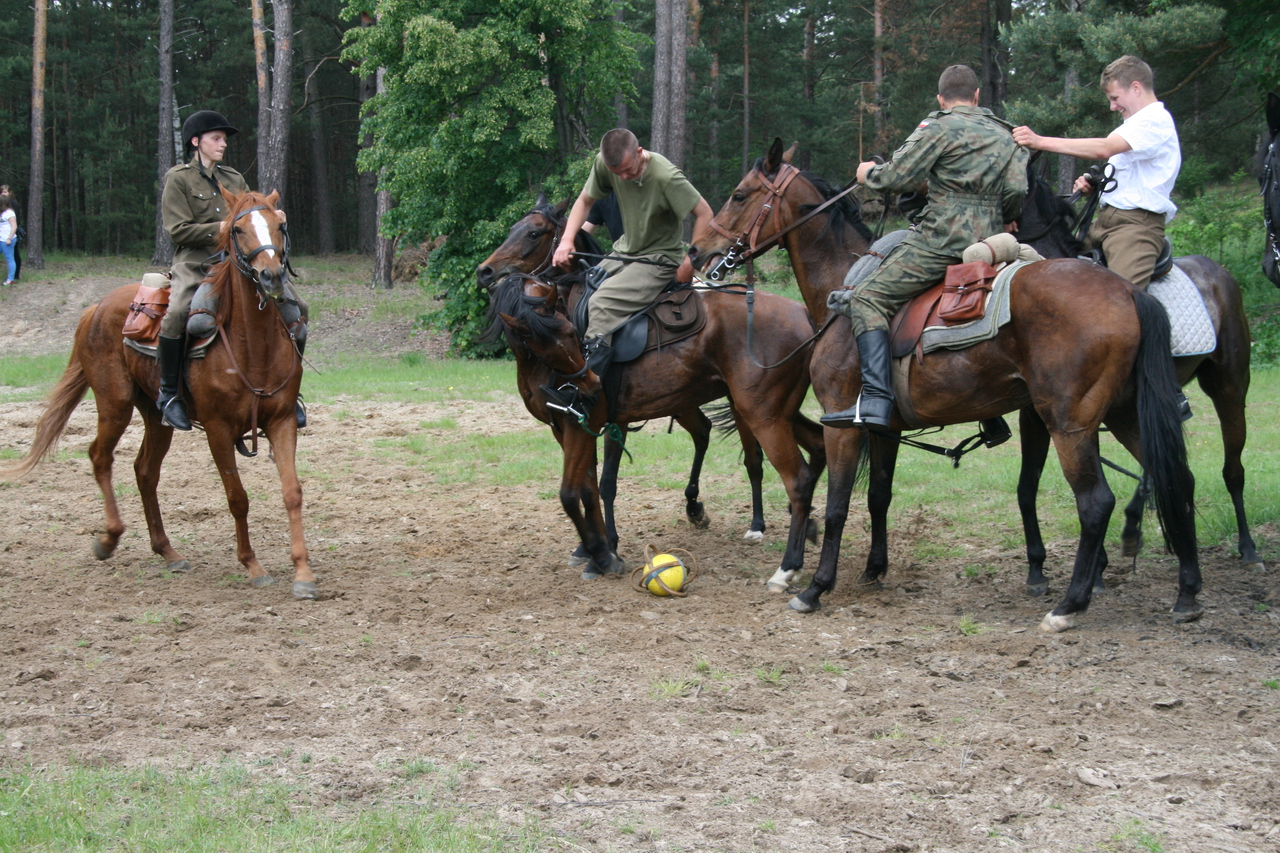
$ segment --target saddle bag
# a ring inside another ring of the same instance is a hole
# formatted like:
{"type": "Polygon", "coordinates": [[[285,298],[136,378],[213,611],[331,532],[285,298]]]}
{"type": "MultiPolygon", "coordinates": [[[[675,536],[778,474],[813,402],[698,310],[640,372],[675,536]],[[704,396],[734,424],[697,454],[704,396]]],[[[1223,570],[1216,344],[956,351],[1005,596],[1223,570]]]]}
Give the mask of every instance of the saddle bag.
{"type": "Polygon", "coordinates": [[[943,292],[938,305],[937,315],[948,325],[957,325],[979,319],[984,315],[987,297],[992,289],[992,283],[997,271],[983,260],[948,266],[943,285],[943,292]]]}
{"type": "Polygon", "coordinates": [[[148,273],[144,277],[129,307],[129,311],[122,331],[123,337],[137,341],[153,341],[158,337],[162,321],[166,313],[170,294],[168,277],[162,274],[148,273]]]}

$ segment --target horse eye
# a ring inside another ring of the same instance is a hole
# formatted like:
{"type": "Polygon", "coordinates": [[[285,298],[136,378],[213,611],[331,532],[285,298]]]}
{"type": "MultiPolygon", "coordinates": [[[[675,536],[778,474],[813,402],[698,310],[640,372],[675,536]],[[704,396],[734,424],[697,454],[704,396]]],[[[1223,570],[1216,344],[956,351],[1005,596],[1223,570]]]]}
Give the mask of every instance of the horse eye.
{"type": "Polygon", "coordinates": [[[736,203],[742,203],[746,201],[746,197],[743,193],[739,192],[735,192],[732,197],[732,200],[736,203]]]}
{"type": "Polygon", "coordinates": [[[531,241],[535,241],[539,239],[541,235],[541,232],[537,230],[531,230],[528,235],[528,239],[531,241]]]}

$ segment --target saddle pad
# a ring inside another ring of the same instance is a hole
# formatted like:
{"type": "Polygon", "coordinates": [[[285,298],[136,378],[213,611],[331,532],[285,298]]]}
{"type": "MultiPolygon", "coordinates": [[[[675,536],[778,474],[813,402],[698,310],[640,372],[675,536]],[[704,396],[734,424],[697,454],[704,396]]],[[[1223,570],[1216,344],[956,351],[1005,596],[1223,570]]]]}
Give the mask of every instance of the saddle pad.
{"type": "Polygon", "coordinates": [[[965,324],[949,326],[930,326],[925,328],[921,338],[921,352],[926,353],[940,349],[963,349],[994,337],[998,334],[1000,327],[1010,321],[1010,282],[1017,271],[1029,262],[1016,262],[1005,267],[998,273],[992,284],[992,291],[988,299],[985,313],[982,318],[965,324]]]}
{"type": "Polygon", "coordinates": [[[1190,356],[1211,353],[1216,349],[1216,329],[1203,298],[1194,282],[1175,263],[1167,274],[1150,282],[1146,291],[1164,305],[1171,324],[1172,355],[1177,356],[1190,356]]]}
{"type": "MultiPolygon", "coordinates": [[[[209,348],[218,336],[216,329],[210,336],[196,341],[188,347],[186,358],[190,360],[204,358],[209,348]]],[[[155,359],[157,355],[157,344],[142,342],[123,337],[123,344],[143,355],[155,359]]]]}

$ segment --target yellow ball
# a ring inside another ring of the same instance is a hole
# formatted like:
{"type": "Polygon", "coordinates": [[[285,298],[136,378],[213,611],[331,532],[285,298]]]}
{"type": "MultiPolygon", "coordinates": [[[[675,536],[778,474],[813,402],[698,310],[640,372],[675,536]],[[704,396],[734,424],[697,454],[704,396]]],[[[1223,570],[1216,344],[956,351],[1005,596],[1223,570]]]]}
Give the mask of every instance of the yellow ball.
{"type": "Polygon", "coordinates": [[[669,554],[657,554],[646,566],[646,572],[643,579],[643,586],[656,596],[666,596],[670,594],[668,590],[679,593],[686,579],[686,570],[682,561],[676,556],[669,554]]]}

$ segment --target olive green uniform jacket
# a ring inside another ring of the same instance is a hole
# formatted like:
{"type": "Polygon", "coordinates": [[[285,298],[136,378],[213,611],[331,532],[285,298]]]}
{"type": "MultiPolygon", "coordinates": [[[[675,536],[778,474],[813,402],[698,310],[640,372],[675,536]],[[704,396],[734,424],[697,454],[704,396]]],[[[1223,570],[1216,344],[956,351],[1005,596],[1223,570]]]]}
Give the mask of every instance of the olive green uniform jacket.
{"type": "Polygon", "coordinates": [[[928,181],[928,203],[907,239],[886,257],[884,263],[850,293],[837,291],[830,305],[852,319],[855,336],[867,330],[888,329],[888,321],[903,303],[942,279],[947,266],[960,262],[963,250],[973,243],[1003,231],[1005,223],[1017,220],[1026,191],[1027,152],[1012,140],[1011,126],[984,108],[964,105],[930,113],[894,154],[890,162],[869,169],[864,182],[870,189],[887,192],[911,191],[928,181]]]}
{"type": "Polygon", "coordinates": [[[241,174],[232,168],[217,163],[214,167],[217,184],[202,170],[197,155],[189,162],[175,166],[165,174],[161,208],[163,226],[176,246],[171,272],[170,301],[160,332],[167,337],[179,337],[184,334],[191,299],[205,275],[204,262],[215,253],[221,221],[226,217],[228,206],[221,192],[223,186],[237,194],[250,190],[241,174]]]}

